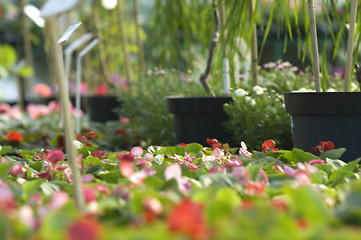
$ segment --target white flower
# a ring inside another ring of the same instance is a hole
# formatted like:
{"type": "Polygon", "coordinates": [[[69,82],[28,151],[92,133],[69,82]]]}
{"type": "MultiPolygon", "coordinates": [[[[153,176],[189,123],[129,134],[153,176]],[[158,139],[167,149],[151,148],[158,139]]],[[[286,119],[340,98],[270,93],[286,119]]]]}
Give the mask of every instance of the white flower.
{"type": "Polygon", "coordinates": [[[83,147],[83,145],[80,141],[76,140],[73,141],[73,142],[75,149],[79,149],[83,147]]]}
{"type": "Polygon", "coordinates": [[[358,85],[356,83],[352,82],[351,85],[351,91],[353,92],[358,90],[358,85]]]}
{"type": "Polygon", "coordinates": [[[327,92],[336,92],[336,89],[332,88],[330,88],[325,91],[327,92]]]}
{"type": "Polygon", "coordinates": [[[307,89],[305,88],[301,88],[298,90],[291,91],[294,92],[314,92],[314,90],[307,89]]]}
{"type": "Polygon", "coordinates": [[[242,97],[247,95],[248,93],[248,92],[241,88],[238,88],[238,89],[234,91],[234,94],[239,97],[242,97]]]}
{"type": "Polygon", "coordinates": [[[264,93],[264,91],[262,87],[258,86],[254,86],[253,88],[253,92],[257,94],[258,95],[260,95],[264,93]]]}
{"type": "Polygon", "coordinates": [[[250,96],[246,96],[245,98],[246,102],[250,104],[251,106],[255,106],[256,105],[256,101],[251,97],[250,96]]]}

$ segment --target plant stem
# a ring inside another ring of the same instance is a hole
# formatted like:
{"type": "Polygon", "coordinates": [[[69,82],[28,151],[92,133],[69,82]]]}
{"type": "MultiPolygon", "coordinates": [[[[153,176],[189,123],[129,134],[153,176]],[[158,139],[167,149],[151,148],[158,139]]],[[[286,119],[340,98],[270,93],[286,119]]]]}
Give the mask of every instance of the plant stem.
{"type": "Polygon", "coordinates": [[[139,14],[138,13],[139,9],[138,4],[138,0],[133,0],[134,8],[134,12],[133,12],[136,30],[136,39],[138,47],[139,68],[139,70],[140,76],[144,74],[145,70],[145,66],[144,51],[142,42],[141,37],[141,30],[138,17],[139,14]]]}
{"type": "MultiPolygon", "coordinates": [[[[101,24],[99,19],[99,15],[97,11],[98,6],[96,5],[95,4],[94,13],[94,22],[96,31],[96,35],[99,42],[98,43],[98,50],[100,63],[103,73],[107,80],[109,85],[113,86],[113,82],[110,79],[110,72],[109,72],[107,59],[104,48],[104,43],[101,24]]],[[[94,88],[96,87],[95,85],[94,88]]]]}
{"type": "Polygon", "coordinates": [[[124,29],[123,19],[122,6],[120,2],[119,1],[117,5],[118,13],[119,28],[120,34],[120,39],[121,46],[123,53],[125,67],[126,73],[126,75],[129,82],[131,79],[131,69],[130,60],[127,51],[127,40],[124,29]]]}
{"type": "MultiPolygon", "coordinates": [[[[257,34],[257,30],[256,25],[254,22],[252,38],[251,43],[251,70],[252,74],[253,86],[259,85],[258,84],[258,69],[257,71],[258,63],[258,55],[257,34]]],[[[249,21],[251,25],[254,13],[254,11],[253,0],[249,0],[249,21]]]]}
{"type": "MultiPolygon", "coordinates": [[[[21,19],[22,21],[22,33],[24,45],[24,53],[25,57],[26,65],[32,68],[33,68],[34,64],[33,63],[33,55],[31,42],[30,38],[29,23],[28,19],[24,12],[25,2],[26,4],[25,0],[20,0],[21,19]]],[[[20,84],[23,84],[22,88],[27,89],[30,93],[34,81],[33,74],[28,77],[27,77],[26,81],[20,81],[20,84]]],[[[18,96],[23,99],[19,99],[22,104],[23,104],[25,96],[25,92],[18,96]]]]}
{"type": "Polygon", "coordinates": [[[353,53],[354,37],[355,27],[357,15],[357,10],[358,0],[351,0],[350,22],[349,32],[348,35],[347,50],[347,54],[345,70],[345,74],[344,91],[346,92],[350,90],[351,78],[351,73],[353,64],[352,63],[353,53]]]}
{"type": "Polygon", "coordinates": [[[62,47],[57,41],[57,22],[56,16],[50,16],[45,19],[46,30],[46,34],[50,44],[50,50],[52,54],[54,62],[53,61],[55,75],[59,85],[61,105],[64,124],[64,129],[65,135],[67,156],[71,166],[73,182],[74,194],[75,202],[77,207],[80,211],[84,211],[84,198],[82,190],[82,186],[76,156],[75,149],[73,141],[74,140],[72,123],[70,114],[71,112],[69,106],[69,95],[66,83],[64,68],[62,47]]]}
{"type": "Polygon", "coordinates": [[[316,24],[315,13],[315,9],[313,0],[308,0],[308,4],[310,23],[310,29],[311,41],[312,49],[313,63],[313,67],[315,80],[315,84],[316,92],[320,92],[321,91],[320,86],[320,80],[319,61],[318,44],[317,37],[316,24]]]}
{"type": "MultiPolygon", "coordinates": [[[[211,66],[214,53],[214,50],[217,44],[219,39],[218,26],[218,19],[217,10],[214,1],[213,0],[213,5],[214,25],[214,29],[213,36],[209,49],[209,54],[205,71],[200,77],[200,79],[199,79],[203,87],[207,94],[211,93],[210,92],[210,88],[206,80],[209,74],[211,66]]],[[[214,95],[214,93],[212,93],[210,94],[214,95]]]]}

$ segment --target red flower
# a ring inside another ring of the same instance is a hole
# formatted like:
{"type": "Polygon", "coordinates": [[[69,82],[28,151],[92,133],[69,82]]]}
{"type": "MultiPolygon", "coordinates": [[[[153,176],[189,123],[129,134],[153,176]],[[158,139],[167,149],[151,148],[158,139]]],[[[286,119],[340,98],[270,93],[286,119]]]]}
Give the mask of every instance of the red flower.
{"type": "Polygon", "coordinates": [[[23,141],[23,136],[21,135],[22,134],[16,131],[10,131],[6,136],[7,140],[10,142],[17,142],[19,143],[23,141]]]}
{"type": "Polygon", "coordinates": [[[63,149],[65,146],[65,140],[64,136],[58,136],[57,139],[57,146],[59,149],[63,149]]]}
{"type": "Polygon", "coordinates": [[[169,225],[170,230],[174,232],[178,232],[186,234],[194,239],[207,239],[208,232],[203,214],[203,206],[199,204],[193,202],[191,199],[185,198],[171,211],[167,219],[168,227],[169,225]]]}
{"type": "Polygon", "coordinates": [[[212,146],[212,150],[213,149],[217,148],[222,149],[222,146],[217,139],[211,139],[207,138],[207,140],[206,140],[208,144],[212,146]]]}
{"type": "Polygon", "coordinates": [[[324,152],[334,149],[334,147],[335,147],[333,142],[331,141],[321,141],[320,140],[319,145],[318,145],[312,148],[313,151],[322,153],[323,152],[324,152]]]}
{"type": "Polygon", "coordinates": [[[278,150],[279,149],[275,148],[276,144],[272,139],[268,140],[267,140],[263,142],[262,147],[263,150],[261,151],[264,153],[273,152],[277,152],[278,150]]]}
{"type": "Polygon", "coordinates": [[[94,157],[96,157],[100,159],[104,158],[104,156],[106,152],[106,151],[101,150],[97,150],[93,152],[90,154],[94,157]]]}
{"type": "Polygon", "coordinates": [[[119,128],[115,131],[114,135],[125,135],[126,134],[126,130],[119,128]]]}
{"type": "Polygon", "coordinates": [[[135,157],[131,154],[129,153],[120,153],[117,157],[120,161],[124,161],[133,162],[135,157]]]}
{"type": "Polygon", "coordinates": [[[83,218],[77,220],[70,225],[67,231],[67,240],[100,240],[101,236],[102,228],[100,224],[96,219],[87,217],[83,217],[83,218]]]}
{"type": "Polygon", "coordinates": [[[96,136],[95,132],[91,131],[92,132],[88,132],[87,135],[90,137],[96,137],[96,136]]]}

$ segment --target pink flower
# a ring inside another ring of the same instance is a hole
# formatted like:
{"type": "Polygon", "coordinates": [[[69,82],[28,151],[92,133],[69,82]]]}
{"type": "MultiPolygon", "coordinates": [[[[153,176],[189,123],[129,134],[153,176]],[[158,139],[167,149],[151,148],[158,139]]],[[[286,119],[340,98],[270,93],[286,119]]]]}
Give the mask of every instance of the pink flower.
{"type": "Polygon", "coordinates": [[[252,155],[252,153],[247,150],[247,148],[246,144],[242,141],[241,143],[241,147],[239,149],[239,153],[241,157],[245,157],[250,158],[252,155]]]}
{"type": "Polygon", "coordinates": [[[309,163],[313,165],[316,164],[326,164],[327,162],[323,160],[319,159],[313,159],[315,160],[310,160],[309,163]]]}
{"type": "Polygon", "coordinates": [[[252,182],[248,183],[245,192],[246,194],[252,196],[262,196],[266,188],[265,184],[259,181],[254,181],[256,182],[252,182]]]}
{"type": "Polygon", "coordinates": [[[91,174],[86,174],[81,177],[83,185],[84,184],[94,181],[92,180],[94,180],[94,176],[91,174]]]}
{"type": "Polygon", "coordinates": [[[54,165],[60,161],[64,158],[64,154],[62,150],[58,149],[52,149],[54,150],[50,150],[47,154],[47,158],[50,163],[54,165]]]}
{"type": "Polygon", "coordinates": [[[304,164],[300,162],[298,162],[297,165],[297,169],[294,169],[286,165],[283,168],[285,174],[291,177],[294,177],[298,184],[301,185],[306,185],[311,183],[311,173],[314,173],[318,171],[318,168],[314,166],[309,163],[306,163],[304,164]]]}
{"type": "Polygon", "coordinates": [[[36,229],[38,222],[31,207],[29,206],[22,206],[19,210],[18,212],[19,216],[18,216],[22,223],[30,229],[32,230],[36,230],[36,229]]]}
{"type": "Polygon", "coordinates": [[[241,185],[246,185],[250,182],[251,178],[251,176],[249,172],[248,171],[247,167],[239,166],[241,167],[237,167],[233,168],[232,172],[232,176],[238,180],[241,185]]]}
{"type": "Polygon", "coordinates": [[[53,210],[55,210],[63,207],[69,200],[69,196],[66,192],[62,191],[57,191],[57,192],[53,194],[48,205],[49,208],[53,210]]]}
{"type": "Polygon", "coordinates": [[[228,167],[232,168],[234,167],[241,166],[243,164],[242,160],[233,158],[231,159],[230,159],[227,161],[222,162],[228,167]]]}
{"type": "Polygon", "coordinates": [[[121,124],[125,124],[125,125],[130,123],[130,119],[125,117],[121,117],[119,120],[119,121],[121,124]]]}
{"type": "Polygon", "coordinates": [[[223,166],[222,165],[217,167],[212,167],[209,171],[209,173],[227,173],[227,169],[223,166]]]}
{"type": "Polygon", "coordinates": [[[184,184],[183,183],[182,171],[180,166],[178,163],[174,163],[166,167],[164,174],[165,174],[165,180],[175,179],[177,182],[179,191],[184,194],[187,193],[187,190],[184,184]]]}
{"type": "Polygon", "coordinates": [[[30,103],[30,104],[27,105],[26,110],[29,115],[32,119],[35,119],[45,115],[47,115],[52,112],[51,111],[49,107],[45,105],[35,104],[30,103]]]}
{"type": "Polygon", "coordinates": [[[0,181],[0,208],[1,212],[7,213],[11,211],[11,210],[15,208],[15,198],[12,191],[11,190],[7,184],[1,180],[0,181]]]}
{"type": "Polygon", "coordinates": [[[96,95],[102,96],[106,94],[108,89],[108,86],[104,83],[101,84],[97,87],[95,91],[96,93],[96,95]]]}
{"type": "Polygon", "coordinates": [[[15,177],[17,177],[21,175],[22,177],[26,177],[26,169],[23,168],[22,164],[16,164],[12,166],[9,172],[9,174],[15,177]]]}
{"type": "Polygon", "coordinates": [[[148,168],[152,166],[152,163],[149,161],[143,159],[139,159],[137,160],[136,161],[136,165],[139,167],[148,168]]]}
{"type": "Polygon", "coordinates": [[[129,161],[122,161],[119,163],[119,167],[121,174],[122,172],[122,175],[128,178],[134,174],[134,168],[133,164],[129,161]]]}
{"type": "Polygon", "coordinates": [[[84,199],[86,203],[90,203],[94,201],[96,197],[94,190],[88,187],[83,187],[83,191],[84,199]]]}
{"type": "Polygon", "coordinates": [[[48,85],[44,84],[38,84],[33,87],[33,92],[38,94],[42,97],[47,97],[51,96],[52,92],[51,88],[48,85]]]}
{"type": "Polygon", "coordinates": [[[151,197],[147,197],[143,199],[143,203],[144,215],[146,221],[149,222],[153,222],[163,211],[163,207],[161,203],[157,198],[151,197]]]}
{"type": "Polygon", "coordinates": [[[143,153],[143,149],[141,147],[137,146],[133,147],[132,147],[130,151],[130,155],[131,154],[135,157],[141,157],[143,153]]]}

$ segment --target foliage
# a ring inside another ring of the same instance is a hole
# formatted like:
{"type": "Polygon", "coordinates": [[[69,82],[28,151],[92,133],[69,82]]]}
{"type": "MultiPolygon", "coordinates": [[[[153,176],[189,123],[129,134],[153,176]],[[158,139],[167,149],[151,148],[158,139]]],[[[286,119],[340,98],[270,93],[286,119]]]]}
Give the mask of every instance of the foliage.
{"type": "Polygon", "coordinates": [[[319,157],[298,149],[278,151],[271,140],[264,142],[262,152],[248,152],[244,143],[240,149],[228,149],[226,145],[216,144],[214,139],[212,148],[193,143],[185,146],[163,147],[150,146],[147,150],[135,146],[128,152],[108,152],[93,146],[84,146],[79,149],[80,169],[86,205],[85,213],[78,212],[73,201],[69,163],[65,155],[58,149],[47,149],[21,152],[19,156],[1,153],[0,172],[1,208],[0,219],[1,239],[49,239],[81,239],[84,235],[89,239],[253,239],[257,238],[278,239],[339,239],[340,236],[355,240],[359,235],[360,225],[359,204],[360,200],[359,159],[346,163],[338,159],[346,149],[332,149],[322,153],[319,157]]]}
{"type": "MultiPolygon", "coordinates": [[[[313,75],[308,69],[301,70],[287,62],[279,61],[275,63],[273,62],[265,63],[259,73],[259,80],[260,86],[249,88],[249,84],[246,79],[238,84],[244,88],[237,88],[232,91],[232,95],[233,101],[228,104],[225,104],[224,109],[229,118],[225,126],[233,136],[232,143],[237,145],[242,141],[247,142],[251,149],[256,149],[259,142],[270,138],[274,139],[281,148],[288,149],[292,148],[291,124],[290,117],[285,111],[282,93],[296,91],[312,91],[313,87],[312,79],[313,75]]],[[[328,81],[323,81],[328,84],[323,87],[330,91],[342,91],[343,87],[343,80],[340,72],[333,75],[322,76],[328,81]]],[[[355,91],[359,88],[353,82],[351,90],[355,91]]]]}
{"type": "Polygon", "coordinates": [[[224,105],[224,109],[229,118],[225,126],[232,135],[233,144],[238,144],[242,141],[245,141],[251,149],[257,149],[259,142],[266,139],[274,139],[278,145],[285,149],[292,148],[291,122],[289,116],[284,109],[283,96],[274,90],[265,88],[263,89],[257,86],[252,89],[261,89],[262,93],[258,93],[253,90],[245,96],[237,96],[237,90],[231,94],[233,101],[224,105]]]}
{"type": "Polygon", "coordinates": [[[33,72],[32,68],[22,63],[17,63],[17,57],[15,49],[11,45],[7,44],[3,44],[1,45],[0,46],[0,55],[2,56],[0,62],[0,78],[5,77],[9,74],[12,74],[17,75],[23,77],[27,77],[33,74],[33,72]]]}
{"type": "Polygon", "coordinates": [[[142,145],[166,145],[173,144],[175,139],[174,132],[174,125],[173,116],[168,111],[166,97],[174,95],[193,96],[205,95],[204,91],[199,83],[193,80],[191,73],[181,73],[174,69],[165,70],[161,69],[155,69],[154,71],[149,70],[147,75],[136,81],[131,82],[130,89],[121,96],[123,102],[122,106],[118,111],[120,117],[126,117],[130,119],[129,127],[133,130],[135,135],[142,141],[142,145]]]}

